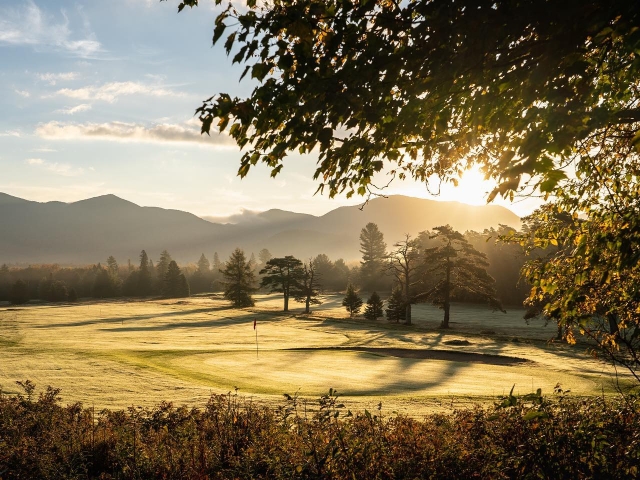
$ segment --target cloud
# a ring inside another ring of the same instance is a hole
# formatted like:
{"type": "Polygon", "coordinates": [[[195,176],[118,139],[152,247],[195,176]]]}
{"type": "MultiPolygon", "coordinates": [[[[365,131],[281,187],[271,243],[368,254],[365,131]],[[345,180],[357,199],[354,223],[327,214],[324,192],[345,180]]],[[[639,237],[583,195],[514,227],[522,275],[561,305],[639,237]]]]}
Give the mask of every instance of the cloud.
{"type": "Polygon", "coordinates": [[[165,143],[188,143],[217,148],[232,148],[236,143],[227,135],[214,133],[210,136],[200,134],[200,130],[186,123],[178,124],[161,123],[149,125],[119,122],[98,123],[64,123],[52,121],[38,126],[35,131],[36,135],[42,138],[54,140],[102,140],[126,142],[165,143]]]}
{"type": "Polygon", "coordinates": [[[57,110],[56,109],[56,113],[61,113],[67,115],[73,115],[73,114],[89,110],[93,107],[89,104],[82,104],[72,107],[68,107],[57,110]]]}
{"type": "Polygon", "coordinates": [[[25,90],[20,90],[16,89],[13,91],[19,95],[25,98],[29,98],[30,97],[30,93],[29,92],[25,90]]]}
{"type": "Polygon", "coordinates": [[[50,16],[45,14],[33,1],[29,0],[20,7],[0,7],[0,45],[31,46],[35,48],[60,50],[81,57],[92,57],[102,50],[102,46],[93,33],[86,34],[84,38],[72,38],[72,34],[67,16],[63,13],[63,22],[58,22],[50,16]]]}
{"type": "Polygon", "coordinates": [[[54,162],[48,162],[40,158],[31,158],[24,161],[29,165],[39,167],[45,170],[53,173],[58,175],[71,177],[81,175],[84,173],[84,169],[80,168],[73,168],[70,164],[54,162]]]}
{"type": "Polygon", "coordinates": [[[13,137],[20,138],[22,135],[20,131],[14,130],[7,130],[9,131],[1,132],[0,133],[0,137],[13,137]]]}
{"type": "Polygon", "coordinates": [[[59,81],[70,81],[78,78],[78,72],[65,72],[63,73],[40,73],[36,76],[41,80],[46,82],[50,85],[55,85],[59,81]]]}
{"type": "Polygon", "coordinates": [[[175,96],[183,96],[182,93],[173,91],[157,85],[149,85],[137,82],[128,81],[126,82],[112,82],[99,86],[90,86],[74,89],[66,88],[58,90],[54,95],[63,96],[80,100],[100,100],[110,102],[116,101],[120,96],[133,95],[139,94],[158,97],[175,96]]]}

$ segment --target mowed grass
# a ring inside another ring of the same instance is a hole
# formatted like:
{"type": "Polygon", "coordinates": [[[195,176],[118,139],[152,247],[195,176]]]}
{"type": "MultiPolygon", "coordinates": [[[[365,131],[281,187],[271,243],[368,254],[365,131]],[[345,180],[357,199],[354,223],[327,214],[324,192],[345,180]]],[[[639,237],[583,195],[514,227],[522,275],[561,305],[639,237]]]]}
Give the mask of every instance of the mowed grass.
{"type": "Polygon", "coordinates": [[[283,393],[296,394],[312,400],[332,388],[337,389],[350,409],[373,408],[381,401],[385,409],[416,415],[435,409],[460,407],[476,401],[489,402],[511,390],[523,394],[539,388],[550,394],[557,383],[577,396],[615,392],[615,370],[609,365],[589,356],[585,345],[571,346],[547,342],[554,337],[555,327],[538,320],[527,325],[522,318],[522,309],[511,310],[507,315],[468,305],[454,307],[450,332],[437,329],[443,312],[427,305],[414,306],[414,326],[408,326],[348,318],[339,296],[331,296],[309,316],[302,315],[297,303],[290,314],[281,314],[282,302],[278,295],[261,295],[254,309],[232,309],[219,297],[197,297],[180,301],[121,301],[82,303],[75,305],[34,305],[23,307],[0,307],[0,385],[5,392],[17,392],[15,381],[29,379],[43,389],[48,384],[62,389],[63,400],[101,407],[120,408],[133,405],[154,405],[164,400],[195,405],[203,404],[212,393],[235,391],[261,403],[281,403],[283,393]],[[430,352],[439,354],[434,358],[413,358],[430,352]],[[258,351],[253,323],[257,319],[258,351]],[[468,353],[490,356],[469,358],[468,353]],[[506,356],[509,363],[497,361],[506,356]]]}

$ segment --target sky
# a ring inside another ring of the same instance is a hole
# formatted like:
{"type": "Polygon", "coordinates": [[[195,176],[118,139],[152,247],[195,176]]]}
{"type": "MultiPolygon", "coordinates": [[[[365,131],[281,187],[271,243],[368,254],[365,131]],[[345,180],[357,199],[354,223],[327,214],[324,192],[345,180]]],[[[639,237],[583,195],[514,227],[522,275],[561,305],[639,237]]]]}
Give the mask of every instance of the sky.
{"type": "MultiPolygon", "coordinates": [[[[236,175],[242,153],[226,135],[201,136],[194,112],[204,99],[221,92],[240,97],[249,95],[254,85],[248,80],[238,81],[243,67],[233,66],[221,47],[212,48],[211,40],[216,10],[212,1],[203,0],[200,7],[177,14],[178,1],[136,0],[69,1],[63,0],[0,0],[0,192],[31,200],[71,202],[112,193],[140,205],[186,210],[197,215],[227,216],[245,209],[259,211],[275,208],[319,215],[343,205],[361,204],[363,199],[314,195],[317,185],[312,178],[318,156],[290,155],[280,175],[272,179],[267,168],[258,166],[243,180],[236,175]]],[[[491,185],[476,171],[465,176],[459,188],[446,186],[439,197],[432,197],[424,184],[408,181],[394,181],[385,193],[482,204],[491,185]]],[[[500,200],[495,202],[525,216],[539,203],[530,199],[512,204],[500,200]]]]}

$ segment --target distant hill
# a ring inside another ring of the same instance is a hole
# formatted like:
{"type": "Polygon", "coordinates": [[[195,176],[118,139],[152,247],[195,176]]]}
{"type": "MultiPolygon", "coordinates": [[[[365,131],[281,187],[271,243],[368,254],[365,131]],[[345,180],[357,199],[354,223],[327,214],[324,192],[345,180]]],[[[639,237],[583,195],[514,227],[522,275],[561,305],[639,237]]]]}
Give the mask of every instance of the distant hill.
{"type": "Polygon", "coordinates": [[[136,264],[141,250],[145,249],[152,259],[157,259],[162,249],[167,249],[178,262],[196,262],[202,252],[209,258],[217,251],[223,261],[237,245],[249,255],[267,247],[274,256],[293,255],[305,259],[323,252],[334,259],[359,260],[359,232],[369,222],[377,222],[389,247],[406,233],[412,234],[448,223],[458,230],[480,230],[501,224],[520,227],[520,219],[506,208],[497,206],[471,206],[455,202],[441,202],[402,196],[372,199],[362,211],[358,206],[340,207],[320,217],[280,210],[270,210],[260,213],[245,211],[239,215],[215,219],[217,224],[186,212],[152,207],[142,207],[113,195],[106,195],[71,203],[54,202],[38,203],[0,193],[0,263],[42,263],[83,264],[103,262],[112,254],[123,264],[129,259],[136,264]]]}

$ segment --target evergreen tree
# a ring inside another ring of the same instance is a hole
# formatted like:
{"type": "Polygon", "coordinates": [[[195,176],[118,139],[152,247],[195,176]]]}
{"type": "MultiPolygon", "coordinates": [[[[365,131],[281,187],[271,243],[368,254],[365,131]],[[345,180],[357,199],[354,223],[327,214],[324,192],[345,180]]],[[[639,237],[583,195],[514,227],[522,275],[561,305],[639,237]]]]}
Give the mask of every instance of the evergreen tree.
{"type": "Polygon", "coordinates": [[[264,248],[263,247],[258,254],[258,258],[261,264],[263,265],[267,263],[272,257],[273,259],[272,255],[268,249],[264,248]]]}
{"type": "Polygon", "coordinates": [[[222,269],[222,265],[219,259],[218,253],[216,252],[214,252],[213,259],[213,263],[212,267],[215,273],[222,269]]]}
{"type": "Polygon", "coordinates": [[[107,260],[107,270],[110,277],[114,292],[112,296],[119,296],[121,293],[122,285],[122,281],[120,277],[118,264],[114,256],[109,256],[107,260]]]}
{"type": "Polygon", "coordinates": [[[406,307],[405,302],[404,295],[401,288],[395,288],[392,292],[391,296],[387,299],[387,306],[386,313],[388,321],[399,323],[401,320],[404,321],[406,317],[406,307]]]}
{"type": "Polygon", "coordinates": [[[76,292],[75,288],[71,287],[68,292],[68,301],[73,303],[76,302],[77,302],[78,298],[77,292],[76,292]]]}
{"type": "Polygon", "coordinates": [[[221,271],[223,278],[224,294],[224,298],[232,302],[233,306],[239,308],[253,306],[254,302],[251,294],[257,290],[255,287],[255,276],[241,249],[236,248],[221,271]]]}
{"type": "Polygon", "coordinates": [[[116,260],[114,256],[109,256],[107,260],[107,269],[110,275],[115,278],[117,277],[119,272],[119,268],[116,260]]]}
{"type": "Polygon", "coordinates": [[[3,264],[0,268],[0,301],[8,300],[11,287],[10,276],[10,271],[7,265],[3,264]]]}
{"type": "Polygon", "coordinates": [[[284,305],[283,311],[288,313],[289,299],[291,294],[295,292],[299,282],[304,273],[301,261],[293,256],[287,256],[280,258],[273,258],[268,261],[263,269],[260,270],[259,274],[264,275],[261,281],[261,287],[269,287],[271,292],[276,292],[283,293],[284,305]]]}
{"type": "Polygon", "coordinates": [[[204,253],[202,253],[200,258],[198,261],[197,265],[198,269],[197,271],[203,275],[204,275],[210,272],[210,264],[209,260],[205,257],[204,253]]]}
{"type": "Polygon", "coordinates": [[[363,302],[361,298],[356,291],[354,286],[350,283],[347,288],[346,294],[343,300],[342,304],[346,309],[349,313],[351,318],[359,313],[363,304],[363,302]]]}
{"type": "Polygon", "coordinates": [[[163,250],[160,255],[160,259],[157,264],[155,270],[158,281],[162,284],[166,275],[169,265],[172,260],[171,256],[167,250],[163,250]]]}
{"type": "Polygon", "coordinates": [[[98,298],[111,298],[116,296],[116,291],[112,276],[108,270],[98,264],[97,267],[97,271],[94,282],[92,292],[93,297],[98,298]]]}
{"type": "Polygon", "coordinates": [[[137,295],[142,296],[146,296],[150,295],[152,286],[152,278],[150,268],[150,263],[146,251],[142,249],[140,256],[140,265],[137,274],[137,295]]]}
{"type": "Polygon", "coordinates": [[[321,286],[319,282],[320,277],[314,263],[311,259],[307,263],[303,264],[302,273],[295,288],[294,297],[297,302],[305,303],[305,313],[310,313],[310,304],[319,304],[323,303],[319,299],[321,286]]]}
{"type": "Polygon", "coordinates": [[[500,302],[497,298],[495,288],[495,281],[486,271],[488,263],[485,255],[474,248],[463,235],[447,225],[435,228],[430,238],[438,240],[439,245],[425,250],[424,262],[426,267],[426,274],[425,283],[429,288],[419,296],[427,299],[444,311],[444,317],[440,328],[449,328],[451,300],[454,295],[469,294],[488,303],[491,308],[504,311],[500,302]]]}
{"type": "Polygon", "coordinates": [[[384,315],[383,308],[384,304],[382,300],[375,290],[371,295],[367,302],[364,313],[364,317],[369,320],[376,320],[384,315]]]}
{"type": "Polygon", "coordinates": [[[28,284],[21,280],[17,280],[11,287],[10,296],[10,302],[13,304],[23,304],[29,302],[29,289],[28,284]]]}
{"type": "Polygon", "coordinates": [[[175,261],[171,260],[168,266],[163,285],[162,295],[166,298],[179,298],[188,297],[190,292],[188,283],[183,273],[175,261]]]}
{"type": "Polygon", "coordinates": [[[210,291],[213,280],[213,275],[210,269],[210,265],[209,260],[202,253],[201,256],[197,263],[197,269],[192,276],[190,280],[191,291],[194,293],[200,293],[210,291]]]}
{"type": "Polygon", "coordinates": [[[372,290],[382,285],[380,280],[385,278],[380,274],[385,266],[386,250],[386,244],[384,241],[384,237],[375,223],[370,222],[361,230],[360,237],[360,252],[362,256],[360,271],[361,287],[366,290],[372,290]]]}

